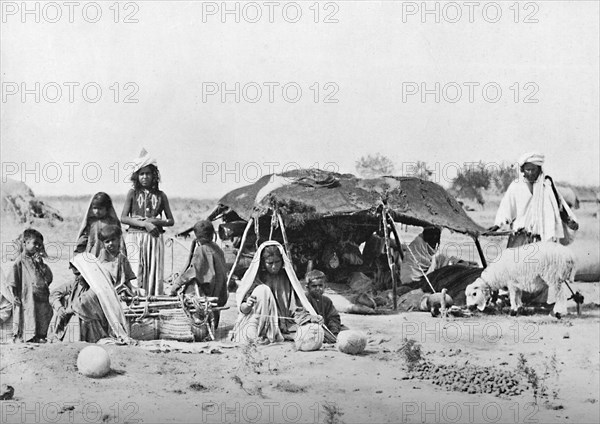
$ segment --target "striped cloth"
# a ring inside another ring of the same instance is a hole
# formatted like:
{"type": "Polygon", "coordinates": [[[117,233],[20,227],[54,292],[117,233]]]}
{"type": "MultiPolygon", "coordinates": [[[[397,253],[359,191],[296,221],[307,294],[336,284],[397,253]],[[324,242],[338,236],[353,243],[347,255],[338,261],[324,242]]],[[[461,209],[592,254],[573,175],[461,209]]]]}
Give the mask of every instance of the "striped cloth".
{"type": "Polygon", "coordinates": [[[164,241],[162,233],[159,237],[154,237],[144,231],[135,230],[130,228],[127,233],[126,242],[128,257],[133,272],[137,275],[137,279],[130,281],[134,288],[144,290],[140,294],[147,296],[154,296],[164,294],[163,286],[164,284],[164,241]]]}

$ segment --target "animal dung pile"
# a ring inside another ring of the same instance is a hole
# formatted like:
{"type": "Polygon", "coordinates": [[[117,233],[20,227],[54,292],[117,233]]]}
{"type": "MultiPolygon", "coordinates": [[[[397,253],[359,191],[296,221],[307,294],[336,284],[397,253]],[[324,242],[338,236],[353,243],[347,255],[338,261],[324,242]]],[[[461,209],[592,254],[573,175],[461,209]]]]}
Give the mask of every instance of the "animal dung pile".
{"type": "Polygon", "coordinates": [[[433,384],[444,387],[447,390],[468,392],[469,394],[480,393],[485,393],[497,396],[503,395],[508,396],[520,395],[528,386],[517,373],[498,369],[491,367],[484,367],[472,365],[435,365],[425,361],[415,365],[408,375],[408,379],[432,380],[433,384]]]}
{"type": "Polygon", "coordinates": [[[99,346],[89,346],[82,349],[79,354],[77,360],[77,367],[80,373],[88,377],[97,378],[103,377],[109,373],[110,369],[110,358],[105,349],[99,346]]]}
{"type": "Polygon", "coordinates": [[[359,354],[363,352],[367,344],[367,336],[361,332],[355,331],[350,331],[346,330],[339,333],[337,337],[337,344],[338,350],[344,353],[355,355],[359,354]]]}

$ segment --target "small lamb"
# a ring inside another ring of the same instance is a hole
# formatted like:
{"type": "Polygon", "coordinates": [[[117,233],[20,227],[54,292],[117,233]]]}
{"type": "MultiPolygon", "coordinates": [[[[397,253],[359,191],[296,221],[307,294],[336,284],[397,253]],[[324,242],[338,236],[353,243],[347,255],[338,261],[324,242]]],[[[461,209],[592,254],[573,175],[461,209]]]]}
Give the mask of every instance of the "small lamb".
{"type": "Polygon", "coordinates": [[[511,314],[516,313],[522,306],[521,295],[523,291],[532,293],[548,287],[548,303],[555,303],[552,314],[558,318],[567,312],[567,293],[563,282],[572,282],[576,271],[574,256],[570,249],[557,243],[549,242],[538,242],[504,250],[498,260],[487,267],[478,279],[466,287],[465,291],[467,306],[477,307],[480,311],[484,310],[493,290],[508,289],[511,307],[511,314]]]}

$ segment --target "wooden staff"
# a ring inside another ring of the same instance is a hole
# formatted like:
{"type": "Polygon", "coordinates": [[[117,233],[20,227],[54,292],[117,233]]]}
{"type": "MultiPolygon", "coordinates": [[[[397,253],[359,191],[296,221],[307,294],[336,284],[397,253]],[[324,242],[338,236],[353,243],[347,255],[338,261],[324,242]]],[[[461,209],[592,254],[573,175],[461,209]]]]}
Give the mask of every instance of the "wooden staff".
{"type": "Polygon", "coordinates": [[[284,242],[285,249],[287,253],[289,259],[293,267],[293,263],[290,249],[286,232],[283,220],[280,214],[278,212],[277,215],[282,235],[284,242]]]}
{"type": "Polygon", "coordinates": [[[384,234],[386,250],[389,268],[390,268],[392,281],[393,299],[393,306],[394,310],[397,310],[397,287],[395,271],[395,266],[391,252],[387,220],[387,208],[385,203],[382,208],[382,217],[384,234]]]}
{"type": "Polygon", "coordinates": [[[401,242],[396,228],[395,223],[391,215],[388,210],[387,214],[392,230],[392,232],[396,241],[398,245],[398,246],[399,255],[402,262],[404,259],[404,253],[401,247],[401,242]]]}
{"type": "MultiPolygon", "coordinates": [[[[237,265],[241,256],[244,246],[249,230],[251,227],[253,222],[253,218],[250,218],[245,228],[244,232],[242,236],[241,243],[236,256],[235,260],[227,278],[226,285],[228,287],[237,265]]],[[[258,221],[258,219],[255,220],[258,221]]],[[[257,237],[258,239],[258,234],[257,237]]]]}
{"type": "Polygon", "coordinates": [[[482,263],[483,268],[485,268],[487,267],[487,263],[481,246],[477,236],[476,238],[474,235],[473,239],[475,243],[480,259],[482,263]]]}

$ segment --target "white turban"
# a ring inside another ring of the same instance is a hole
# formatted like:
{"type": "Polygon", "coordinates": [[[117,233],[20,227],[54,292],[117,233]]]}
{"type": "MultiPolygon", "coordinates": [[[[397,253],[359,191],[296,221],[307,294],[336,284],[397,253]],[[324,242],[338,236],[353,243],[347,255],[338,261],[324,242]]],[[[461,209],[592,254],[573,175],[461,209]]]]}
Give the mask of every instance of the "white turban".
{"type": "Polygon", "coordinates": [[[145,149],[146,148],[142,148],[139,157],[134,160],[134,167],[133,171],[134,173],[141,169],[142,168],[151,165],[157,166],[157,162],[156,158],[152,157],[145,149]]]}
{"type": "Polygon", "coordinates": [[[546,157],[542,154],[538,152],[529,152],[520,156],[519,161],[518,159],[519,165],[519,166],[523,166],[526,163],[531,163],[538,166],[543,166],[545,158],[546,157]]]}

